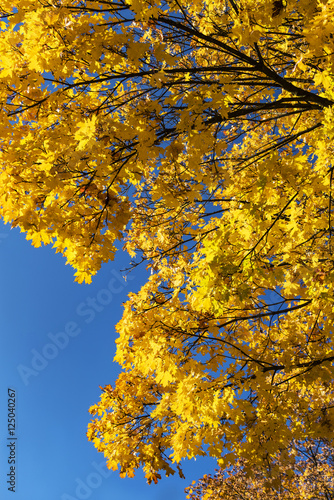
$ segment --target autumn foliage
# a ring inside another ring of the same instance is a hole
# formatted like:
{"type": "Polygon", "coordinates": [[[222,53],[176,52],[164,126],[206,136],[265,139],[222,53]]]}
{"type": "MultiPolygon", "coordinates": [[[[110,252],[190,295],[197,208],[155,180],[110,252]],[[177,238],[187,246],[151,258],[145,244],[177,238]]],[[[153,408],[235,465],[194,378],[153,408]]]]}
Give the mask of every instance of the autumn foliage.
{"type": "Polygon", "coordinates": [[[198,482],[194,481],[192,485],[185,490],[187,500],[312,500],[332,500],[334,496],[334,460],[333,449],[321,440],[317,441],[309,441],[305,443],[294,443],[299,453],[299,460],[292,469],[279,462],[274,465],[279,472],[275,478],[271,478],[271,470],[264,471],[257,469],[253,470],[251,475],[246,473],[247,468],[245,462],[239,461],[227,472],[220,469],[213,475],[208,474],[203,476],[198,482]]]}
{"type": "MultiPolygon", "coordinates": [[[[89,282],[101,265],[114,257],[117,240],[121,241],[136,265],[143,262],[152,273],[141,291],[130,296],[118,327],[116,360],[124,368],[115,384],[104,388],[100,402],[90,409],[95,418],[89,426],[88,437],[106,456],[108,466],[130,476],[142,466],[149,482],[158,480],[161,472],[182,474],[180,460],[206,454],[215,458],[223,469],[238,459],[259,469],[278,463],[284,468],[295,467],[299,455],[294,443],[322,439],[332,443],[334,427],[333,367],[334,355],[332,332],[334,315],[333,200],[334,0],[289,0],[285,2],[266,0],[130,0],[126,1],[6,0],[1,2],[0,73],[0,214],[5,221],[20,227],[35,246],[51,243],[76,270],[76,280],[89,282]]],[[[273,476],[279,477],[279,468],[272,468],[273,476]]]]}

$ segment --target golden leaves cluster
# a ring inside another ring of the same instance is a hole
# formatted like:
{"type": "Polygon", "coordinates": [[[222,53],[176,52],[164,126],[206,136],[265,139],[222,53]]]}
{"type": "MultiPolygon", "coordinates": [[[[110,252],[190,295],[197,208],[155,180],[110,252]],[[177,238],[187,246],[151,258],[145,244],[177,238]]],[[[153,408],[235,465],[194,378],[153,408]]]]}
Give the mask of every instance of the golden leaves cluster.
{"type": "Polygon", "coordinates": [[[279,480],[273,478],[270,469],[265,472],[261,470],[254,470],[252,477],[245,472],[247,468],[245,462],[239,461],[226,473],[222,469],[216,470],[215,475],[205,474],[198,482],[193,481],[192,485],[185,489],[187,500],[213,500],[218,499],[233,500],[240,499],[251,500],[255,499],[260,500],[305,500],[314,498],[318,500],[331,498],[334,490],[334,474],[333,449],[324,442],[311,440],[299,445],[300,460],[294,469],[289,468],[282,462],[276,463],[275,467],[279,470],[279,480]]]}
{"type": "Polygon", "coordinates": [[[132,258],[144,261],[151,273],[143,289],[129,297],[118,330],[116,361],[124,368],[113,389],[105,387],[99,403],[91,409],[96,418],[90,424],[88,436],[106,456],[109,466],[131,476],[138,467],[143,467],[149,482],[158,481],[161,470],[171,475],[182,459],[209,454],[223,466],[239,457],[260,467],[280,459],[286,464],[295,462],[294,440],[326,438],[331,441],[334,427],[333,402],[333,191],[333,0],[312,2],[301,0],[278,4],[272,0],[214,1],[158,1],[18,1],[1,3],[0,78],[0,213],[3,219],[24,231],[35,246],[52,243],[76,270],[76,280],[89,282],[102,263],[112,259],[119,239],[132,258]]]}

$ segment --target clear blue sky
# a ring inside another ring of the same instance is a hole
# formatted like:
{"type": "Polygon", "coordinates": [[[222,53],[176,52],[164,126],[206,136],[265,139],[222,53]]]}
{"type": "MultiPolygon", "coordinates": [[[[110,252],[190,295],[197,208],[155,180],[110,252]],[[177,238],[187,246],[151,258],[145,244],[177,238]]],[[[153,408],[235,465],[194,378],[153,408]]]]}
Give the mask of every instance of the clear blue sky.
{"type": "Polygon", "coordinates": [[[78,500],[82,499],[101,500],[123,499],[148,500],[185,500],[184,488],[205,473],[212,473],[216,465],[214,461],[204,458],[184,463],[185,481],[175,477],[164,479],[157,485],[148,485],[140,471],[134,479],[121,479],[117,472],[106,471],[103,457],[86,438],[86,429],[91,417],[87,409],[99,400],[101,386],[114,382],[120,367],[113,362],[116,335],[114,326],[122,315],[122,305],[130,291],[136,291],[145,280],[145,270],[136,268],[125,283],[120,270],[128,265],[128,256],[120,252],[114,261],[104,266],[90,285],[80,285],[74,282],[73,269],[65,264],[65,259],[50,247],[33,248],[18,229],[11,229],[0,222],[0,317],[1,325],[0,348],[0,498],[20,500],[78,500]],[[7,475],[10,471],[9,459],[12,440],[8,438],[7,412],[8,388],[13,388],[16,394],[15,469],[16,493],[8,491],[7,475]]]}

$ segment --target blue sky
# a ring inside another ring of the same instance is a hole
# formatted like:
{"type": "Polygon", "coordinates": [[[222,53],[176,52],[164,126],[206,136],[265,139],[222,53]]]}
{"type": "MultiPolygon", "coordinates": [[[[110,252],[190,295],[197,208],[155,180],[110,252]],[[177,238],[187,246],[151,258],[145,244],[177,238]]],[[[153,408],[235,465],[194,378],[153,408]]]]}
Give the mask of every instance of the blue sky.
{"type": "Polygon", "coordinates": [[[114,261],[104,266],[90,285],[80,285],[74,282],[73,269],[65,264],[65,259],[50,247],[33,248],[18,229],[11,229],[0,222],[0,317],[1,325],[0,348],[1,361],[0,366],[0,496],[2,500],[13,497],[13,492],[8,491],[7,475],[10,471],[9,459],[12,440],[8,433],[7,415],[8,388],[15,389],[16,407],[15,453],[15,500],[78,500],[82,499],[103,500],[119,499],[156,500],[185,499],[184,488],[204,474],[213,472],[216,465],[212,459],[204,458],[184,463],[185,481],[174,476],[160,481],[158,485],[147,485],[142,473],[138,471],[134,479],[121,479],[117,472],[107,471],[104,458],[86,438],[86,427],[91,418],[87,409],[100,399],[99,385],[113,384],[120,368],[113,362],[116,335],[114,326],[122,316],[122,303],[126,301],[128,292],[138,290],[145,280],[145,268],[136,268],[125,282],[120,271],[128,266],[128,256],[120,251],[114,261]]]}

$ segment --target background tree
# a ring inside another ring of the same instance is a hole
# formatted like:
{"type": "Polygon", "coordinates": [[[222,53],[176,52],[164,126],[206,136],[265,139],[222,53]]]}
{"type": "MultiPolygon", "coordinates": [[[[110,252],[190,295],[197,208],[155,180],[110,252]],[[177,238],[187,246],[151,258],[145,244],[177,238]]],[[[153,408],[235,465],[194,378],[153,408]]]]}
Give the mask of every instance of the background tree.
{"type": "Polygon", "coordinates": [[[5,221],[22,228],[35,245],[52,242],[75,268],[77,281],[89,281],[103,263],[113,258],[118,238],[137,263],[145,260],[152,274],[140,292],[130,297],[118,328],[119,335],[116,359],[124,368],[115,385],[104,388],[100,403],[90,410],[97,416],[89,426],[88,436],[106,456],[109,466],[129,475],[142,466],[149,481],[157,481],[160,469],[172,474],[182,459],[209,453],[224,467],[237,457],[260,468],[278,462],[293,468],[297,451],[291,443],[308,439],[333,438],[333,259],[332,255],[333,55],[334,2],[247,0],[240,2],[165,1],[19,1],[1,3],[2,18],[0,46],[1,143],[0,212],[5,221]]]}
{"type": "Polygon", "coordinates": [[[293,471],[280,463],[274,464],[279,470],[279,479],[272,480],[269,469],[264,476],[263,470],[254,471],[252,477],[246,475],[242,461],[237,463],[227,473],[220,469],[213,475],[204,475],[196,484],[195,480],[192,485],[185,489],[188,500],[216,500],[220,499],[229,500],[290,500],[317,499],[332,500],[334,496],[334,473],[333,450],[321,441],[296,444],[300,458],[293,471]]]}

